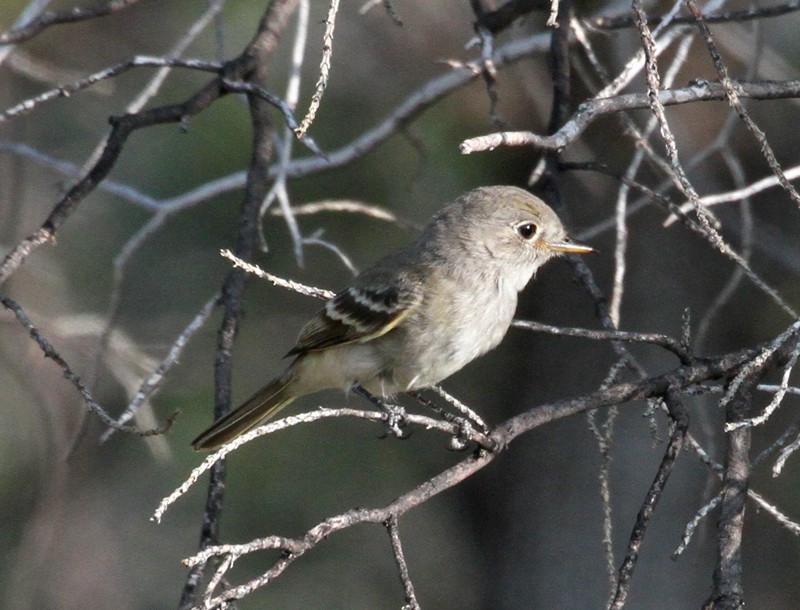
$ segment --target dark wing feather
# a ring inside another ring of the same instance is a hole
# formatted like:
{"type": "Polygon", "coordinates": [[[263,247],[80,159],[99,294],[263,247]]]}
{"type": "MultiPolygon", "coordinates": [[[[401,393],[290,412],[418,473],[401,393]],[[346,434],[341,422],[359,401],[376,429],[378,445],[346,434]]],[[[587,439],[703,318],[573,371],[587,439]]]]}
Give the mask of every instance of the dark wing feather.
{"type": "Polygon", "coordinates": [[[293,355],[342,344],[368,340],[384,334],[399,324],[421,302],[421,297],[412,289],[402,289],[395,285],[375,287],[367,285],[361,286],[355,285],[337,294],[303,327],[296,345],[287,355],[293,355]]]}

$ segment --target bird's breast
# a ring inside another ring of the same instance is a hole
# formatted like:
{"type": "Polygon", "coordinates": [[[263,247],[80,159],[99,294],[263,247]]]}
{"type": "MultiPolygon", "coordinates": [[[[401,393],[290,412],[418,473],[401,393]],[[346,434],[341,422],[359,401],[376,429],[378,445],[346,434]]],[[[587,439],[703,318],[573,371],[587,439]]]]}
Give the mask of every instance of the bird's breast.
{"type": "Polygon", "coordinates": [[[428,387],[445,379],[479,356],[494,348],[504,337],[513,318],[517,302],[517,291],[503,282],[493,280],[488,283],[457,283],[449,278],[437,284],[436,289],[426,294],[425,301],[403,330],[404,337],[396,342],[392,375],[397,385],[406,390],[428,387]]]}

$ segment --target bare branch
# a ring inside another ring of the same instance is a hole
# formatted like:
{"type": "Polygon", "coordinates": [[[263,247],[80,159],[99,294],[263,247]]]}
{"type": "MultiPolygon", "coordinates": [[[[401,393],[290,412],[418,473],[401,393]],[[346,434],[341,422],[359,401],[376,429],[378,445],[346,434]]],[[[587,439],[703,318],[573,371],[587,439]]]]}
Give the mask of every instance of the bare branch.
{"type": "Polygon", "coordinates": [[[0,284],[4,283],[17,269],[32,252],[53,239],[61,226],[88,194],[92,192],[112,169],[123,149],[124,144],[131,133],[141,128],[159,124],[182,121],[204,109],[220,96],[218,83],[213,82],[204,87],[184,103],[160,107],[111,119],[112,129],[101,154],[87,174],[71,187],[55,206],[39,229],[17,244],[5,258],[0,266],[0,284]]]}
{"type": "MultiPolygon", "coordinates": [[[[719,14],[709,14],[705,16],[706,23],[721,23],[734,22],[739,23],[752,20],[760,20],[766,18],[776,17],[800,10],[800,1],[794,0],[789,2],[769,7],[754,7],[749,9],[737,10],[719,14]]],[[[599,29],[619,29],[632,27],[635,25],[633,16],[626,14],[615,16],[603,16],[587,18],[581,20],[589,27],[599,29]]],[[[684,16],[672,19],[671,25],[677,26],[694,23],[694,17],[684,16]]],[[[662,16],[649,16],[647,20],[648,27],[659,25],[664,21],[662,16]]]]}
{"type": "Polygon", "coordinates": [[[664,348],[672,352],[684,363],[690,363],[692,356],[679,341],[666,335],[651,333],[641,333],[613,330],[596,330],[553,326],[533,321],[523,320],[516,320],[511,324],[516,327],[539,332],[545,332],[557,335],[573,336],[596,340],[604,340],[630,342],[650,343],[664,348]]]}
{"type": "Polygon", "coordinates": [[[240,555],[264,549],[273,548],[283,549],[286,553],[267,572],[245,584],[231,588],[209,601],[210,607],[216,607],[223,603],[242,598],[278,577],[289,565],[308,551],[313,549],[333,534],[358,524],[369,523],[382,524],[392,517],[398,517],[445,490],[459,483],[484,467],[494,459],[495,453],[483,452],[459,463],[420,485],[412,491],[401,496],[385,507],[377,509],[354,509],[324,520],[308,531],[302,538],[290,539],[279,537],[269,537],[254,541],[245,545],[222,545],[208,548],[184,561],[189,566],[201,565],[216,556],[231,554],[240,555]]]}
{"type": "MultiPolygon", "coordinates": [[[[779,185],[780,183],[777,176],[769,176],[751,183],[744,187],[729,191],[712,195],[708,195],[700,198],[700,202],[704,207],[708,207],[724,203],[737,202],[757,194],[765,190],[779,185]]],[[[789,180],[795,180],[800,178],[800,166],[795,166],[785,171],[785,177],[789,180]]],[[[669,226],[678,218],[672,215],[664,221],[664,226],[669,226]]],[[[685,212],[691,209],[691,203],[688,202],[680,205],[680,209],[685,212]]]]}
{"type": "MultiPolygon", "coordinates": [[[[292,206],[292,213],[297,216],[313,215],[324,212],[342,212],[363,215],[372,218],[415,228],[419,228],[416,224],[400,219],[392,211],[380,206],[372,205],[364,202],[351,200],[324,200],[292,206]]],[[[282,216],[284,213],[279,207],[270,211],[273,216],[282,216]]]]}
{"type": "Polygon", "coordinates": [[[746,126],[758,142],[761,151],[781,185],[794,201],[796,205],[800,208],[800,195],[790,182],[780,165],[764,133],[754,122],[741,102],[738,91],[729,75],[727,67],[723,61],[703,14],[694,0],[686,0],[686,3],[696,20],[707,46],[708,50],[725,91],[729,102],[746,126]]]}
{"type": "Polygon", "coordinates": [[[295,132],[299,140],[317,155],[325,157],[325,153],[319,148],[312,138],[309,137],[297,127],[297,122],[293,112],[289,105],[278,97],[270,93],[264,89],[250,82],[236,82],[225,79],[222,84],[231,92],[254,94],[276,108],[281,111],[285,118],[288,126],[295,132]]]}
{"type": "Polygon", "coordinates": [[[767,421],[772,414],[780,405],[788,390],[789,378],[797,361],[800,356],[800,342],[794,346],[794,347],[784,368],[781,383],[769,404],[763,409],[762,413],[758,416],[735,422],[726,425],[726,432],[741,427],[750,427],[760,425],[767,421]]]}
{"type": "MultiPolygon", "coordinates": [[[[377,126],[363,133],[350,143],[333,151],[327,151],[327,159],[301,159],[291,162],[286,169],[288,177],[299,177],[325,170],[343,166],[368,153],[433,104],[480,76],[481,70],[468,65],[454,70],[442,76],[432,79],[395,108],[392,113],[377,126]]],[[[547,47],[547,38],[543,35],[536,35],[531,37],[509,43],[498,50],[493,57],[493,63],[498,70],[531,55],[544,51],[547,47]]],[[[277,175],[278,167],[273,165],[270,169],[270,175],[277,175]]]]}
{"type": "Polygon", "coordinates": [[[413,585],[405,558],[400,538],[397,517],[393,515],[387,520],[386,525],[390,538],[394,555],[398,568],[400,579],[405,591],[406,604],[403,609],[414,610],[421,610],[419,603],[417,600],[413,585]]]}
{"type": "MultiPolygon", "coordinates": [[[[256,428],[234,439],[206,457],[200,465],[193,469],[188,478],[168,496],[163,498],[152,516],[152,520],[160,522],[167,509],[196,483],[202,475],[224,459],[229,454],[253,440],[295,426],[330,418],[349,417],[381,423],[386,423],[390,416],[387,412],[374,410],[367,411],[349,408],[320,408],[313,411],[272,421],[256,428]]],[[[406,423],[428,429],[434,429],[450,436],[460,435],[462,431],[457,424],[407,412],[404,416],[406,423]]],[[[474,432],[470,440],[480,445],[490,446],[485,434],[474,432]]]]}
{"type": "Polygon", "coordinates": [[[675,387],[670,387],[663,398],[673,422],[674,428],[658,471],[639,512],[629,542],[625,558],[620,568],[616,593],[610,606],[610,610],[619,610],[623,608],[628,595],[633,574],[646,531],[683,444],[688,428],[688,413],[681,399],[680,393],[675,387]]]}
{"type": "Polygon", "coordinates": [[[325,21],[325,31],[323,35],[323,46],[319,77],[306,115],[299,126],[293,128],[298,138],[304,137],[315,117],[328,82],[331,65],[332,48],[336,17],[339,5],[339,0],[330,0],[329,11],[325,21]]]}
{"type": "Polygon", "coordinates": [[[83,8],[77,7],[62,11],[54,12],[46,12],[24,25],[0,34],[0,45],[16,43],[30,39],[45,29],[54,25],[72,23],[109,15],[121,11],[138,2],[138,0],[107,0],[83,8]]]}
{"type": "Polygon", "coordinates": [[[219,72],[222,66],[218,63],[194,59],[184,59],[143,56],[136,56],[128,60],[114,65],[79,79],[71,83],[49,90],[15,105],[0,113],[0,124],[10,119],[15,118],[33,110],[38,106],[53,99],[63,97],[69,97],[102,81],[116,77],[125,72],[134,68],[145,67],[179,67],[207,72],[219,72]]]}
{"type": "Polygon", "coordinates": [[[145,437],[165,434],[171,428],[178,413],[173,413],[167,420],[164,426],[156,429],[142,430],[137,427],[117,423],[100,404],[95,401],[91,393],[78,376],[51,343],[39,330],[33,323],[19,304],[9,297],[0,296],[0,304],[13,313],[19,322],[29,333],[32,339],[38,346],[46,357],[56,363],[62,371],[63,375],[80,393],[88,410],[98,416],[101,421],[106,425],[117,430],[138,436],[145,437]]]}
{"type": "MultiPolygon", "coordinates": [[[[531,146],[545,150],[558,150],[572,144],[594,120],[606,114],[649,107],[647,94],[626,94],[608,98],[594,98],[580,105],[570,121],[555,133],[548,136],[541,136],[531,132],[501,132],[468,139],[461,143],[460,150],[463,154],[491,150],[501,146],[531,146]]],[[[703,101],[721,101],[726,99],[725,89],[719,82],[703,80],[682,88],[658,90],[654,97],[664,106],[670,106],[703,101]]],[[[757,82],[745,82],[732,79],[741,97],[762,100],[800,97],[800,80],[757,82]]]]}
{"type": "MultiPolygon", "coordinates": [[[[727,375],[759,354],[758,350],[741,350],[710,359],[699,360],[689,365],[682,365],[667,373],[635,382],[620,383],[579,398],[563,400],[533,408],[498,425],[489,436],[489,442],[497,448],[493,451],[481,451],[436,475],[382,508],[368,509],[354,509],[327,519],[310,529],[303,537],[294,539],[272,536],[243,545],[225,545],[210,547],[185,561],[190,566],[200,566],[214,557],[232,554],[236,556],[270,548],[278,548],[288,552],[259,577],[223,592],[209,602],[212,606],[244,597],[279,576],[290,564],[334,533],[361,523],[383,523],[391,517],[398,517],[443,491],[457,484],[481,469],[518,436],[548,422],[580,412],[663,395],[669,391],[674,398],[687,387],[727,375]]],[[[348,409],[328,409],[276,421],[251,431],[209,456],[175,492],[164,499],[153,517],[159,521],[168,506],[183,494],[204,471],[237,447],[259,436],[293,425],[326,417],[351,416],[386,422],[388,414],[374,411],[365,412],[348,409]]],[[[436,428],[449,433],[460,433],[456,425],[408,414],[408,421],[431,422],[436,428]]],[[[659,474],[657,489],[663,487],[663,469],[659,474]]],[[[781,358],[788,356],[781,350],[781,358]]]]}
{"type": "Polygon", "coordinates": [[[286,280],[265,272],[257,265],[248,263],[236,256],[228,250],[221,250],[220,255],[234,262],[234,268],[240,268],[261,278],[269,281],[276,285],[299,293],[308,296],[320,299],[327,300],[335,296],[334,292],[305,285],[290,280],[286,280]]]}
{"type": "MultiPolygon", "coordinates": [[[[253,131],[250,162],[237,226],[235,255],[243,260],[251,260],[257,250],[259,209],[269,189],[268,171],[272,158],[272,146],[274,130],[270,109],[272,105],[258,93],[266,87],[270,59],[277,48],[279,40],[297,6],[297,0],[273,0],[266,8],[258,25],[256,35],[238,58],[232,62],[222,80],[229,81],[243,80],[254,85],[258,90],[247,94],[248,107],[253,131]]],[[[245,275],[234,267],[226,276],[222,288],[222,300],[223,314],[218,333],[214,365],[214,401],[213,418],[217,419],[229,412],[231,403],[233,362],[232,353],[235,338],[242,318],[245,275]]],[[[200,537],[200,549],[217,542],[224,500],[225,463],[219,462],[213,467],[207,495],[200,537]]],[[[189,571],[179,604],[181,610],[194,605],[197,587],[202,577],[204,566],[198,566],[189,571]]],[[[212,83],[218,92],[225,87],[221,81],[212,83]]]]}
{"type": "Polygon", "coordinates": [[[743,600],[741,550],[744,522],[745,500],[749,482],[749,452],[751,436],[751,428],[741,428],[729,433],[728,447],[721,505],[721,514],[718,524],[718,561],[714,576],[714,592],[706,607],[716,610],[741,607],[743,600]]]}
{"type": "MultiPolygon", "coordinates": [[[[171,347],[168,353],[151,374],[142,384],[134,397],[117,420],[117,425],[122,425],[131,420],[137,412],[153,393],[157,391],[166,378],[169,371],[177,362],[190,338],[207,322],[212,312],[219,303],[221,295],[217,293],[208,300],[186,328],[180,334],[171,347]]],[[[107,441],[117,428],[109,428],[101,437],[101,442],[107,441]]]]}

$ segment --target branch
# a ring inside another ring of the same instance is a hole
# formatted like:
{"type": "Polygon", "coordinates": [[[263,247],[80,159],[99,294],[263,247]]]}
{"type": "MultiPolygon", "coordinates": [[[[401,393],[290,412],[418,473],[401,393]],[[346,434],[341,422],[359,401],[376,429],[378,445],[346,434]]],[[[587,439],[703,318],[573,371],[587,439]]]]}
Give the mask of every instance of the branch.
{"type": "Polygon", "coordinates": [[[71,83],[48,90],[13,106],[0,113],[0,124],[31,111],[43,103],[61,97],[69,97],[100,82],[117,76],[134,68],[145,67],[167,67],[172,68],[179,67],[206,72],[219,73],[222,69],[222,63],[193,59],[166,58],[147,56],[136,56],[126,61],[118,63],[76,80],[71,83]]]}
{"type": "MultiPolygon", "coordinates": [[[[366,131],[349,143],[336,150],[327,153],[326,157],[310,157],[289,162],[285,168],[286,177],[299,177],[343,166],[367,154],[428,108],[480,75],[473,66],[467,65],[431,80],[412,94],[375,127],[366,131]]],[[[116,195],[158,213],[131,241],[117,259],[123,259],[172,214],[227,192],[243,188],[246,180],[246,172],[240,171],[204,184],[191,191],[172,198],[160,200],[147,196],[128,187],[104,180],[100,188],[105,188],[116,195]]],[[[547,38],[540,34],[505,45],[492,56],[496,68],[503,68],[535,53],[544,51],[547,47],[547,38]]],[[[74,175],[77,171],[77,166],[50,158],[24,145],[14,145],[0,142],[0,148],[12,150],[17,153],[32,157],[37,161],[67,175],[74,175]]],[[[23,259],[41,244],[34,242],[16,254],[23,259]]],[[[285,170],[278,163],[270,167],[270,179],[285,170]]],[[[0,284],[3,280],[4,267],[0,267],[0,284]]],[[[42,243],[46,243],[48,239],[44,234],[42,243]]],[[[229,81],[236,74],[228,76],[229,81]]]]}
{"type": "MultiPolygon", "coordinates": [[[[190,474],[184,482],[160,502],[152,517],[153,521],[160,522],[169,507],[189,490],[203,474],[211,469],[228,455],[242,446],[258,438],[299,425],[306,424],[329,418],[350,417],[385,424],[393,415],[384,410],[361,410],[349,408],[321,408],[316,410],[275,420],[260,426],[234,439],[206,457],[190,474]]],[[[421,415],[406,413],[402,415],[404,424],[414,425],[424,429],[431,429],[439,431],[449,436],[456,437],[463,434],[463,428],[454,422],[444,421],[421,415]]],[[[469,440],[482,447],[492,447],[491,440],[484,434],[473,430],[469,440]]]]}
{"type": "Polygon", "coordinates": [[[698,27],[705,41],[710,56],[713,62],[721,83],[725,89],[729,103],[736,111],[742,121],[757,141],[760,149],[768,164],[784,189],[789,195],[798,207],[800,207],[800,195],[790,182],[780,165],[764,133],[756,124],[750,116],[741,101],[737,90],[729,76],[728,68],[723,61],[704,16],[694,0],[686,0],[686,4],[697,21],[698,27]]]}
{"type": "Polygon", "coordinates": [[[512,326],[529,330],[559,335],[580,337],[593,340],[606,340],[630,342],[648,343],[662,347],[673,353],[685,364],[690,363],[692,357],[680,341],[666,335],[654,333],[641,333],[613,330],[598,330],[553,326],[533,321],[521,320],[514,320],[512,326]]]}
{"type": "Polygon", "coordinates": [[[303,138],[313,122],[315,117],[328,82],[331,65],[333,38],[336,16],[338,12],[339,0],[330,0],[329,10],[326,18],[324,22],[326,27],[323,36],[323,46],[318,79],[308,110],[300,125],[293,128],[298,138],[303,138]]]}
{"type": "Polygon", "coordinates": [[[345,530],[355,525],[365,523],[383,524],[393,518],[397,518],[436,495],[464,480],[491,462],[497,454],[490,452],[482,452],[468,458],[426,481],[411,491],[401,496],[385,507],[375,509],[357,508],[326,519],[315,526],[300,538],[288,538],[272,536],[256,540],[244,545],[221,545],[209,548],[183,561],[188,566],[202,565],[213,558],[226,555],[239,556],[256,551],[268,549],[280,549],[284,552],[268,571],[247,583],[234,587],[207,601],[207,608],[221,607],[224,603],[242,598],[280,576],[293,562],[337,532],[345,530]]]}
{"type": "Polygon", "coordinates": [[[415,610],[422,610],[416,596],[405,558],[399,533],[398,521],[396,517],[392,516],[387,520],[386,525],[390,538],[395,559],[397,564],[401,582],[404,588],[406,603],[402,609],[415,610]]]}
{"type": "MultiPolygon", "coordinates": [[[[581,104],[568,122],[555,133],[549,136],[541,136],[532,132],[519,131],[515,132],[500,132],[468,139],[462,142],[459,148],[462,154],[493,150],[500,146],[531,146],[545,150],[558,150],[572,144],[594,120],[604,115],[621,111],[650,108],[650,103],[647,94],[625,94],[608,98],[594,98],[581,104]]],[[[725,88],[717,81],[700,80],[687,87],[660,90],[656,93],[658,101],[665,106],[670,106],[703,101],[721,101],[727,99],[725,88]]],[[[800,80],[747,82],[731,79],[740,97],[762,100],[793,98],[800,97],[800,80]]]]}
{"type": "MultiPolygon", "coordinates": [[[[253,132],[250,163],[237,229],[235,253],[240,259],[251,260],[257,247],[259,209],[269,189],[269,167],[272,157],[272,140],[274,133],[270,112],[271,104],[257,94],[248,92],[247,97],[253,132]]],[[[219,419],[230,410],[233,362],[232,353],[234,342],[242,317],[245,276],[240,270],[234,268],[226,275],[222,289],[223,316],[218,333],[214,365],[214,399],[213,420],[219,419]]],[[[269,59],[276,49],[281,35],[297,5],[297,0],[272,0],[260,20],[256,34],[234,65],[242,67],[238,71],[230,70],[224,80],[243,80],[263,89],[266,85],[269,68],[269,59]]],[[[225,463],[220,461],[213,468],[207,495],[200,538],[200,549],[204,548],[217,541],[224,497],[225,463]]],[[[190,571],[178,607],[182,609],[195,605],[196,590],[204,570],[204,566],[197,566],[190,571]]]]}
{"type": "MultiPolygon", "coordinates": [[[[715,23],[742,22],[780,16],[800,10],[800,0],[795,0],[787,3],[768,7],[762,7],[726,12],[727,13],[706,15],[705,19],[707,23],[715,23]]],[[[610,17],[603,16],[587,18],[580,20],[587,26],[591,28],[609,30],[633,27],[635,23],[633,17],[628,13],[610,17]]],[[[696,19],[692,16],[678,16],[671,19],[670,26],[694,24],[696,19]]],[[[660,25],[665,17],[659,16],[649,16],[647,20],[647,26],[660,25]]]]}
{"type": "Polygon", "coordinates": [[[639,512],[630,538],[626,555],[620,568],[615,596],[610,606],[610,610],[619,610],[623,608],[628,594],[633,574],[646,531],[656,507],[661,497],[673,467],[682,447],[688,428],[688,413],[681,399],[680,391],[673,387],[669,387],[664,397],[674,428],[657,473],[639,512]]]}
{"type": "MultiPolygon", "coordinates": [[[[759,355],[744,367],[731,384],[733,394],[725,405],[726,415],[727,443],[721,498],[721,508],[717,529],[718,557],[713,579],[715,589],[704,607],[710,610],[735,610],[744,606],[742,553],[741,548],[743,536],[745,508],[751,470],[750,451],[752,428],[748,426],[742,427],[737,426],[738,422],[746,420],[751,409],[753,395],[760,380],[778,359],[785,360],[787,344],[797,339],[797,323],[791,332],[782,334],[779,338],[786,336],[780,347],[776,347],[777,340],[772,341],[760,351],[759,355]],[[779,349],[782,353],[778,358],[779,349]]],[[[795,348],[793,344],[788,346],[791,351],[795,348]]],[[[723,401],[731,395],[727,393],[723,401]]]]}
{"type": "MultiPolygon", "coordinates": [[[[127,138],[136,130],[155,125],[173,122],[182,122],[206,108],[223,94],[217,79],[205,86],[184,103],[158,107],[137,113],[111,118],[112,128],[101,154],[90,170],[73,186],[67,192],[54,207],[40,228],[17,244],[5,258],[0,266],[0,284],[2,284],[14,273],[30,254],[44,244],[53,241],[62,224],[109,173],[114,166],[122,151],[127,138]]],[[[230,65],[232,70],[244,69],[242,62],[230,65]]]]}
{"type": "Polygon", "coordinates": [[[315,154],[322,157],[326,156],[313,139],[298,127],[296,118],[292,110],[288,104],[277,96],[272,94],[266,90],[252,83],[240,82],[236,82],[229,80],[224,80],[223,84],[230,92],[254,94],[271,105],[280,110],[283,115],[289,128],[296,134],[297,138],[315,154]]]}
{"type": "MultiPolygon", "coordinates": [[[[494,451],[481,450],[398,497],[395,501],[381,508],[359,508],[325,519],[299,538],[271,536],[240,545],[220,545],[207,548],[186,561],[187,565],[194,567],[203,565],[212,558],[230,555],[234,557],[264,549],[281,549],[285,553],[261,576],[207,600],[207,607],[214,607],[245,596],[276,578],[294,561],[335,533],[361,523],[383,523],[392,518],[396,519],[415,507],[464,480],[487,465],[517,437],[551,421],[586,411],[659,396],[670,395],[672,412],[679,423],[666,459],[667,464],[677,455],[678,437],[685,432],[684,420],[675,406],[678,395],[692,386],[711,380],[728,379],[738,370],[760,354],[771,343],[766,343],[756,348],[737,351],[713,358],[698,359],[689,365],[682,365],[665,374],[634,382],[620,383],[581,397],[563,400],[535,407],[500,424],[490,434],[488,440],[494,451]]],[[[202,472],[230,451],[254,438],[299,422],[344,415],[362,417],[384,422],[390,415],[379,412],[358,412],[348,409],[318,411],[273,422],[249,432],[208,457],[192,474],[186,482],[161,503],[154,518],[160,519],[169,504],[179,497],[195,482],[202,472]]],[[[669,469],[667,465],[661,469],[654,488],[659,493],[669,469]]],[[[775,353],[774,363],[782,362],[788,355],[783,347],[775,353]]],[[[453,432],[458,426],[438,421],[436,428],[453,432]]],[[[406,415],[409,421],[420,416],[406,415]]]]}
{"type": "MultiPolygon", "coordinates": [[[[174,342],[168,353],[155,369],[141,385],[135,395],[126,408],[116,421],[118,425],[122,425],[131,420],[144,403],[163,383],[169,371],[177,362],[190,338],[207,322],[212,312],[219,304],[221,295],[217,293],[208,300],[174,342]]],[[[117,428],[112,426],[101,437],[101,442],[108,440],[117,428]]]]}
{"type": "MultiPolygon", "coordinates": [[[[483,74],[479,65],[467,64],[429,81],[406,99],[398,106],[378,125],[362,134],[348,144],[336,150],[328,152],[326,159],[314,158],[299,159],[288,163],[285,169],[287,177],[299,177],[326,170],[341,167],[365,155],[402,128],[427,109],[451,93],[461,88],[483,74]]],[[[548,37],[542,33],[505,45],[492,56],[493,65],[499,69],[510,65],[524,58],[547,49],[548,37]]],[[[282,169],[276,164],[270,168],[270,177],[276,176],[282,169]]]]}
{"type": "Polygon", "coordinates": [[[750,473],[749,454],[751,438],[751,428],[739,428],[729,433],[721,503],[722,507],[717,529],[718,549],[718,562],[714,574],[714,594],[704,607],[713,610],[733,610],[741,608],[744,604],[742,582],[741,548],[744,524],[745,502],[748,490],[750,473]]]}
{"type": "Polygon", "coordinates": [[[119,423],[98,403],[94,399],[91,393],[78,376],[46,337],[39,330],[33,323],[19,304],[9,297],[0,296],[0,304],[13,313],[19,322],[29,333],[31,337],[41,350],[46,358],[50,359],[61,368],[63,375],[80,393],[88,410],[98,416],[104,424],[116,430],[144,437],[160,435],[164,434],[170,430],[179,412],[175,412],[168,417],[163,427],[145,430],[141,430],[137,427],[119,423]]]}
{"type": "MultiPolygon", "coordinates": [[[[771,188],[780,184],[779,180],[776,175],[771,175],[751,183],[744,187],[729,191],[701,197],[699,201],[705,207],[707,207],[732,202],[739,202],[760,192],[766,189],[771,188]]],[[[800,166],[796,165],[785,171],[785,177],[789,180],[795,180],[800,178],[800,166]]],[[[692,205],[689,201],[679,206],[680,210],[685,213],[692,209],[692,205]]],[[[674,223],[677,218],[674,214],[664,221],[663,226],[667,227],[674,223]]]]}
{"type": "Polygon", "coordinates": [[[234,268],[240,268],[260,278],[265,279],[276,285],[293,291],[301,294],[323,300],[327,300],[331,298],[336,294],[331,291],[317,288],[299,283],[292,280],[287,280],[266,272],[257,265],[245,261],[233,254],[230,250],[225,249],[220,252],[221,256],[232,261],[234,268]]]}
{"type": "Polygon", "coordinates": [[[0,45],[16,43],[30,39],[42,31],[54,25],[72,23],[109,15],[121,11],[138,2],[138,0],[107,0],[84,8],[76,7],[62,11],[45,12],[25,25],[0,34],[0,45]]]}

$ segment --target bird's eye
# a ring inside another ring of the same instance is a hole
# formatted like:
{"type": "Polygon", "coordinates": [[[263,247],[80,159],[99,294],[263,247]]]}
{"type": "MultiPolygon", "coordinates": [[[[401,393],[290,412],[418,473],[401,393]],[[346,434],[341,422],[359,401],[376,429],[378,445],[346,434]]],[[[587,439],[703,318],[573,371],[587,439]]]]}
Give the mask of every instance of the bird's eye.
{"type": "Polygon", "coordinates": [[[532,239],[538,231],[537,225],[533,223],[525,223],[518,225],[517,230],[518,233],[523,239],[528,240],[532,239]]]}

